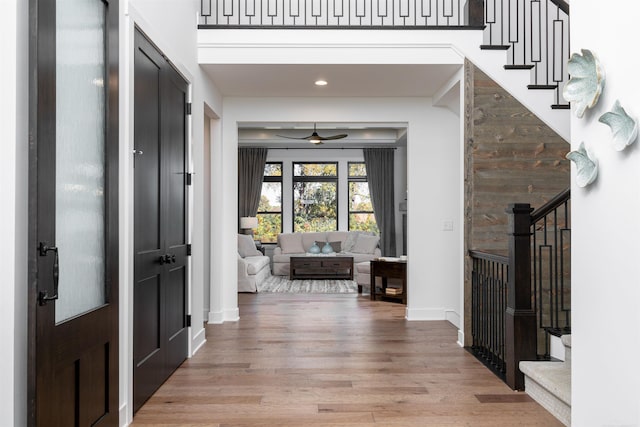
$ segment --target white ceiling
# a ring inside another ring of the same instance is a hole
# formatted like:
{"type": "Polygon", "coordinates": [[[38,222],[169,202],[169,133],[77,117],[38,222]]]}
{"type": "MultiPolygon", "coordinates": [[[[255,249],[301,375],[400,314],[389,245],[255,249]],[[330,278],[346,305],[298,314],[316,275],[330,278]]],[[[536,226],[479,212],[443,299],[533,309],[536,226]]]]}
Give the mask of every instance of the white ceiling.
{"type": "MultiPolygon", "coordinates": [[[[247,97],[432,97],[460,70],[460,65],[408,64],[358,64],[354,65],[334,64],[202,64],[203,68],[224,96],[247,97]],[[328,86],[317,86],[313,83],[319,79],[327,80],[328,86]]],[[[347,133],[348,138],[326,142],[316,148],[355,148],[375,146],[397,146],[406,144],[406,124],[396,123],[317,123],[318,134],[325,136],[347,133]]],[[[283,135],[299,137],[310,135],[313,130],[313,123],[239,123],[239,145],[262,145],[274,148],[286,148],[301,147],[305,141],[287,140],[276,135],[283,135]]]]}
{"type": "Polygon", "coordinates": [[[460,65],[408,64],[399,65],[395,64],[346,65],[342,64],[259,64],[253,65],[239,64],[202,64],[203,68],[224,96],[255,97],[305,97],[312,96],[335,97],[431,97],[459,70],[460,65]],[[328,82],[328,86],[320,87],[313,84],[317,79],[323,79],[328,82]]]}

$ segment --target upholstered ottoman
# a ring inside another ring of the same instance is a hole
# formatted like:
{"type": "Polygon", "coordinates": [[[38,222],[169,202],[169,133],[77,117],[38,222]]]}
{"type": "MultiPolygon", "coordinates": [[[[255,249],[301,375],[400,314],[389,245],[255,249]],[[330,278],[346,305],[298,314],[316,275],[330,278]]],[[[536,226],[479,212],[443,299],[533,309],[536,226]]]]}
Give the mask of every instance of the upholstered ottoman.
{"type": "Polygon", "coordinates": [[[370,288],[370,261],[365,261],[363,262],[357,263],[355,267],[357,272],[356,279],[358,287],[358,293],[363,293],[363,287],[370,288]]]}

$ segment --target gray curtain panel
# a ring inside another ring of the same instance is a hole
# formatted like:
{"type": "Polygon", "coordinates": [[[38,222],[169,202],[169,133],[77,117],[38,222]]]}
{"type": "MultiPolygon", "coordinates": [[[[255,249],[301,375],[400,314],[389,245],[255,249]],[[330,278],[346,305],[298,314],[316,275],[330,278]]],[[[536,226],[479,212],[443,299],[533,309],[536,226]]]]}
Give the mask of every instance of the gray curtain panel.
{"type": "Polygon", "coordinates": [[[372,201],[374,213],[378,227],[380,230],[380,247],[383,256],[396,256],[395,223],[394,174],[394,154],[395,150],[391,148],[364,148],[363,151],[370,193],[372,201]]]}
{"type": "Polygon", "coordinates": [[[239,204],[238,209],[239,217],[251,217],[256,216],[260,198],[265,165],[268,151],[267,148],[243,148],[238,148],[238,192],[239,204]]]}

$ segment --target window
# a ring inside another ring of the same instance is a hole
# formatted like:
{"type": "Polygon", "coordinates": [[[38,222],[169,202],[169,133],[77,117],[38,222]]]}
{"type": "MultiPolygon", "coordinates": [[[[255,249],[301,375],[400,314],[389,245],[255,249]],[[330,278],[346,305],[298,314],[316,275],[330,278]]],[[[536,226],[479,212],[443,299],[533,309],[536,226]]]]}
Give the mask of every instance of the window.
{"type": "Polygon", "coordinates": [[[276,243],[278,234],[282,232],[282,163],[270,162],[265,164],[264,174],[260,200],[257,213],[258,223],[258,228],[254,234],[254,238],[264,243],[276,243]]]}
{"type": "Polygon", "coordinates": [[[379,235],[379,231],[374,214],[368,184],[365,163],[361,162],[349,162],[348,167],[349,208],[348,225],[350,231],[356,230],[369,231],[379,235]]]}
{"type": "Polygon", "coordinates": [[[338,229],[337,215],[338,211],[338,199],[337,195],[338,179],[338,163],[293,163],[293,232],[309,232],[334,231],[338,229]]]}

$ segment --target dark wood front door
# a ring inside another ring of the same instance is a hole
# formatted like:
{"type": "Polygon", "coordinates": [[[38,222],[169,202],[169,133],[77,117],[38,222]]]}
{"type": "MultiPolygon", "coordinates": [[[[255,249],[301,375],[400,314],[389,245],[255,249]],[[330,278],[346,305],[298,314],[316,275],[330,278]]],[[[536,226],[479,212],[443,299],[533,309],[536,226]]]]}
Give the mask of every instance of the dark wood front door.
{"type": "Polygon", "coordinates": [[[28,419],[31,426],[61,426],[118,425],[118,83],[118,2],[111,0],[61,1],[49,0],[30,0],[29,199],[29,326],[28,419]]]}
{"type": "Polygon", "coordinates": [[[138,410],[142,405],[187,357],[188,347],[187,310],[187,226],[186,122],[187,84],[162,55],[140,32],[136,31],[135,41],[134,90],[134,159],[134,246],[135,250],[134,281],[134,411],[138,410]]]}

